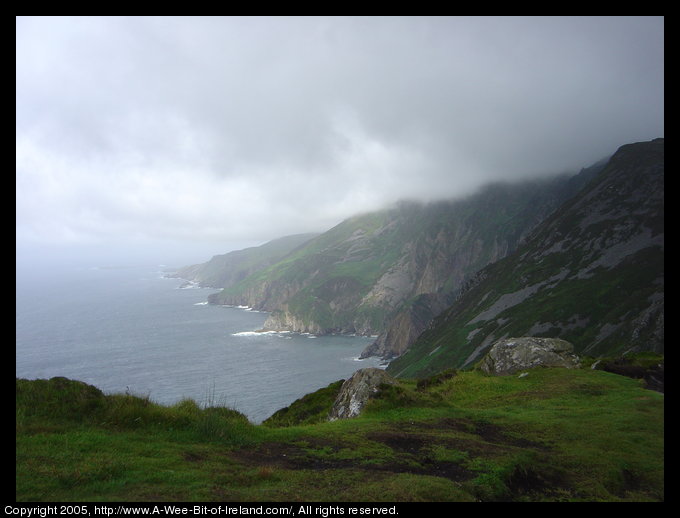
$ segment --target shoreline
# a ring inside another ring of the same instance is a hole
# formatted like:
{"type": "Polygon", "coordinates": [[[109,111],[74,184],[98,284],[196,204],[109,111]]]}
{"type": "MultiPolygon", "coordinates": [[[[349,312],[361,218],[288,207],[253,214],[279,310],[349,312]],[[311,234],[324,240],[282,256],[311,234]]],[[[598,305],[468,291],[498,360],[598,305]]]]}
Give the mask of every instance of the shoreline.
{"type": "MultiPolygon", "coordinates": [[[[269,334],[273,335],[282,334],[295,334],[312,339],[325,336],[358,337],[370,339],[375,341],[380,335],[364,335],[355,333],[337,333],[333,332],[325,333],[318,333],[302,332],[289,329],[273,329],[263,328],[257,330],[232,333],[232,336],[259,336],[269,334]]],[[[185,282],[175,289],[201,289],[222,290],[225,288],[207,286],[201,285],[200,282],[175,275],[171,272],[163,272],[162,278],[173,279],[179,279],[185,282]]],[[[228,304],[213,304],[207,300],[193,305],[209,305],[241,310],[250,312],[271,314],[271,311],[258,310],[246,305],[228,304]]],[[[380,360],[382,365],[386,367],[393,358],[388,360],[377,355],[372,355],[364,357],[360,355],[357,359],[358,362],[372,358],[376,358],[380,360]]]]}

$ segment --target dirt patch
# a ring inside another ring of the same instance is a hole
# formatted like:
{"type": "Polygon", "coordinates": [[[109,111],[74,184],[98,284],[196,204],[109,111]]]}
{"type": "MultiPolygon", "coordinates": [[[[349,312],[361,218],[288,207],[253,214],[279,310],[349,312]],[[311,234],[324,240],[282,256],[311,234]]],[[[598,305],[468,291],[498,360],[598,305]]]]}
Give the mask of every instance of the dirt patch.
{"type": "Polygon", "coordinates": [[[475,435],[490,445],[496,445],[502,448],[507,446],[543,450],[549,450],[550,447],[542,443],[523,438],[513,437],[507,434],[502,427],[488,422],[479,422],[464,418],[443,418],[435,421],[415,423],[412,427],[401,428],[398,432],[382,432],[366,436],[370,439],[384,443],[396,450],[409,451],[423,444],[430,444],[437,443],[455,448],[458,445],[477,443],[475,449],[481,448],[481,441],[474,441],[475,435]]]}
{"type": "MultiPolygon", "coordinates": [[[[231,457],[238,462],[253,467],[267,466],[291,470],[347,470],[386,474],[393,473],[406,473],[439,477],[458,482],[469,480],[479,476],[479,472],[467,469],[463,460],[478,457],[494,457],[505,454],[509,448],[528,448],[542,450],[550,449],[544,445],[527,439],[509,436],[501,426],[485,422],[479,422],[464,418],[446,418],[428,422],[404,423],[397,428],[393,427],[366,433],[364,437],[366,441],[382,444],[392,451],[391,455],[365,459],[351,458],[341,458],[342,450],[352,450],[355,442],[345,443],[341,440],[306,437],[295,443],[272,442],[230,453],[231,457]],[[436,453],[441,447],[461,453],[461,462],[442,460],[436,453]]],[[[528,473],[517,473],[513,483],[521,493],[524,487],[539,487],[542,481],[528,473]]]]}
{"type": "Polygon", "coordinates": [[[398,452],[414,454],[418,454],[425,444],[429,441],[423,436],[407,432],[400,432],[389,431],[387,432],[376,432],[367,434],[367,439],[385,444],[393,450],[398,452]]]}
{"type": "Polygon", "coordinates": [[[564,474],[545,466],[525,467],[517,466],[506,479],[505,483],[509,490],[513,500],[521,500],[527,497],[533,500],[537,494],[543,498],[548,497],[557,497],[562,494],[571,490],[571,485],[564,474]]]}
{"type": "Polygon", "coordinates": [[[253,466],[267,466],[295,470],[348,470],[369,472],[396,473],[405,473],[443,477],[457,482],[471,479],[479,474],[464,468],[453,462],[437,462],[419,454],[424,446],[423,440],[406,437],[409,434],[388,434],[375,437],[376,433],[370,440],[384,439],[394,446],[394,450],[408,455],[403,455],[401,459],[379,463],[365,463],[352,459],[337,459],[330,457],[319,457],[297,446],[284,443],[270,443],[262,444],[258,448],[232,452],[231,457],[238,462],[253,466]]]}
{"type": "Polygon", "coordinates": [[[604,362],[596,367],[599,370],[603,370],[612,373],[625,376],[636,379],[645,379],[645,388],[663,393],[664,391],[664,365],[662,360],[657,364],[649,366],[637,365],[629,358],[622,357],[616,359],[604,362]]]}
{"type": "Polygon", "coordinates": [[[425,464],[422,469],[422,474],[446,478],[458,482],[474,479],[479,473],[474,472],[463,467],[457,463],[445,461],[439,461],[425,464]]]}
{"type": "Polygon", "coordinates": [[[205,458],[203,455],[194,453],[192,452],[184,452],[182,456],[185,461],[190,462],[199,462],[205,460],[205,458]]]}
{"type": "Polygon", "coordinates": [[[417,423],[417,429],[425,431],[459,432],[466,433],[474,433],[475,427],[474,421],[464,418],[448,418],[448,417],[433,421],[417,423]]]}
{"type": "Polygon", "coordinates": [[[405,473],[446,478],[453,481],[458,482],[469,480],[478,476],[478,473],[469,470],[456,463],[450,462],[427,462],[419,466],[416,466],[394,463],[387,464],[383,466],[376,466],[374,470],[381,471],[388,471],[394,473],[405,473]]]}
{"type": "Polygon", "coordinates": [[[481,437],[484,441],[496,444],[513,446],[515,447],[545,450],[550,449],[544,444],[523,438],[512,437],[506,434],[501,427],[485,422],[476,423],[475,434],[481,437]]]}
{"type": "Polygon", "coordinates": [[[301,469],[300,464],[306,464],[307,456],[306,452],[301,448],[292,444],[282,443],[264,443],[253,449],[243,449],[231,453],[231,457],[240,462],[257,466],[273,466],[288,469],[301,469]]]}

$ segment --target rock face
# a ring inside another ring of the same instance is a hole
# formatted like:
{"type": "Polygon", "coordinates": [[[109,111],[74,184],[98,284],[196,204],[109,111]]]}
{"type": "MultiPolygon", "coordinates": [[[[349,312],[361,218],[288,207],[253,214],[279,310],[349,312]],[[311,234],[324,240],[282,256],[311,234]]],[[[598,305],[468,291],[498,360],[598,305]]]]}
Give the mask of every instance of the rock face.
{"type": "Polygon", "coordinates": [[[357,371],[347,380],[343,384],[327,418],[331,421],[339,419],[344,419],[358,416],[367,401],[379,391],[379,386],[384,383],[396,383],[394,379],[383,370],[376,368],[365,368],[357,371]]]}
{"type": "Polygon", "coordinates": [[[419,296],[405,308],[399,312],[392,318],[387,330],[379,335],[377,339],[361,352],[361,358],[366,358],[372,356],[378,356],[384,359],[391,359],[404,353],[408,348],[428,326],[433,317],[448,307],[445,297],[432,293],[427,293],[419,296]]]}
{"type": "Polygon", "coordinates": [[[481,370],[487,374],[500,375],[512,374],[520,370],[541,366],[550,367],[580,368],[580,359],[573,353],[574,347],[570,342],[556,338],[523,337],[519,338],[508,338],[497,341],[483,359],[480,365],[481,370]]]}

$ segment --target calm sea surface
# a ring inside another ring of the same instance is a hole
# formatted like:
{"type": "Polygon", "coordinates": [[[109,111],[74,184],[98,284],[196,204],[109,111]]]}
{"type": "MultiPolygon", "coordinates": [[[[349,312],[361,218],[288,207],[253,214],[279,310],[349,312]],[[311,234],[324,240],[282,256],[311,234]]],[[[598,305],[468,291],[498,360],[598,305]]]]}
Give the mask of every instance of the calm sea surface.
{"type": "Polygon", "coordinates": [[[267,314],[241,309],[206,304],[207,296],[218,290],[181,288],[182,280],[164,278],[160,267],[136,267],[122,268],[75,268],[43,276],[17,269],[16,302],[16,376],[31,379],[64,376],[94,385],[108,393],[129,393],[146,396],[161,404],[171,404],[183,398],[191,398],[204,405],[226,405],[241,411],[256,424],[305,394],[351,375],[357,369],[380,365],[377,359],[357,360],[358,355],[372,339],[365,337],[300,335],[291,333],[252,333],[262,327],[267,314]]]}

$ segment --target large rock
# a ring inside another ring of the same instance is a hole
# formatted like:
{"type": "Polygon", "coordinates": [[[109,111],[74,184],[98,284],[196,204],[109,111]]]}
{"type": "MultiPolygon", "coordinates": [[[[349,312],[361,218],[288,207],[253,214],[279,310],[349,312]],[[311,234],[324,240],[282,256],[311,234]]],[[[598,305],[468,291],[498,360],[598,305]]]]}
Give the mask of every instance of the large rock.
{"type": "Polygon", "coordinates": [[[328,416],[329,421],[355,417],[360,413],[366,402],[378,392],[380,385],[385,383],[392,384],[397,383],[394,379],[382,369],[374,368],[367,368],[356,371],[349,379],[344,382],[328,416]]]}
{"type": "Polygon", "coordinates": [[[580,368],[580,359],[573,353],[574,347],[570,342],[556,338],[522,337],[520,338],[507,338],[497,341],[491,348],[480,364],[480,368],[486,373],[496,375],[503,375],[512,374],[518,371],[539,366],[550,367],[580,368]]]}

